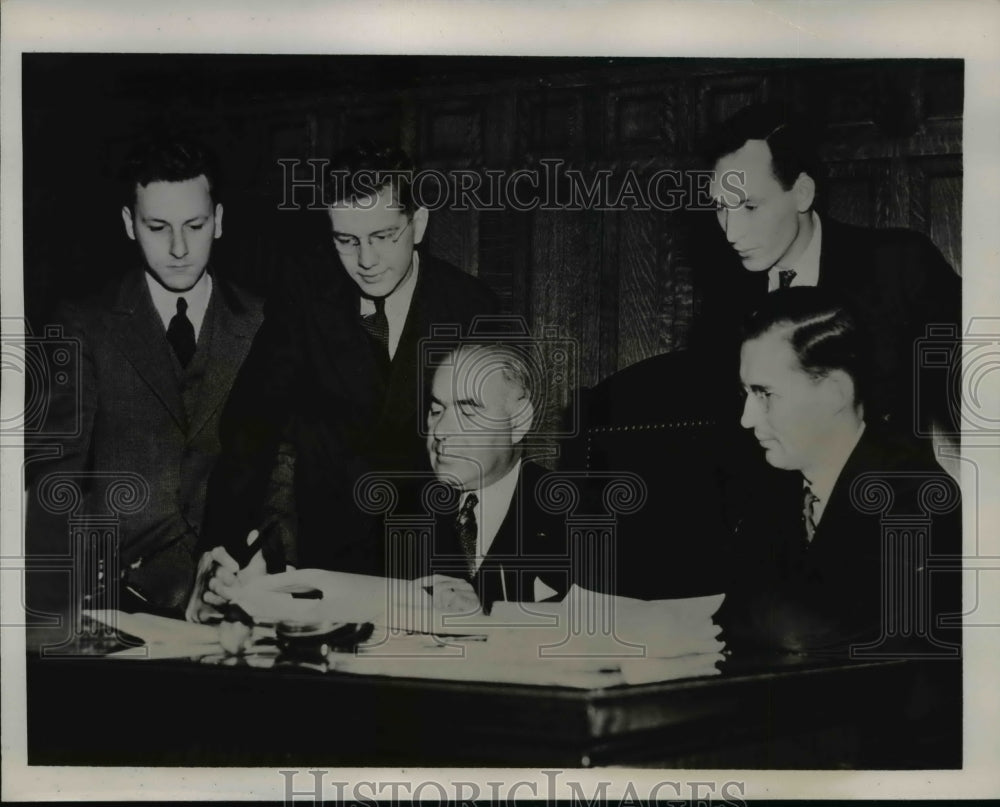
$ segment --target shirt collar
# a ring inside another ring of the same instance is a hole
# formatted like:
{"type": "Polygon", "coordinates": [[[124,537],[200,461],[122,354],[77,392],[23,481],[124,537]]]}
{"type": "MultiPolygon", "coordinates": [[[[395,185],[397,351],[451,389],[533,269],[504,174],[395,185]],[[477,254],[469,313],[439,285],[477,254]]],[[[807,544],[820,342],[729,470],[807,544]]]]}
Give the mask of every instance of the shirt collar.
{"type": "Polygon", "coordinates": [[[177,313],[177,300],[183,297],[188,306],[186,314],[194,327],[196,338],[200,331],[208,306],[213,286],[212,276],[207,270],[191,289],[181,292],[169,290],[156,281],[148,271],[143,273],[149,289],[153,304],[163,323],[165,328],[169,328],[169,322],[177,313]]]}
{"type": "MultiPolygon", "coordinates": [[[[388,351],[391,359],[395,356],[407,318],[413,295],[415,290],[419,268],[419,255],[415,250],[412,255],[412,269],[407,277],[385,299],[385,313],[389,329],[388,334],[388,351]]],[[[360,302],[360,314],[364,317],[374,314],[376,309],[373,300],[362,296],[360,302]]]]}
{"type": "Polygon", "coordinates": [[[768,288],[771,292],[779,287],[778,273],[782,270],[792,270],[796,273],[791,283],[792,286],[817,286],[819,278],[821,245],[822,232],[820,219],[816,212],[812,210],[811,217],[814,232],[804,252],[792,263],[782,262],[772,267],[768,272],[769,278],[768,288]]]}

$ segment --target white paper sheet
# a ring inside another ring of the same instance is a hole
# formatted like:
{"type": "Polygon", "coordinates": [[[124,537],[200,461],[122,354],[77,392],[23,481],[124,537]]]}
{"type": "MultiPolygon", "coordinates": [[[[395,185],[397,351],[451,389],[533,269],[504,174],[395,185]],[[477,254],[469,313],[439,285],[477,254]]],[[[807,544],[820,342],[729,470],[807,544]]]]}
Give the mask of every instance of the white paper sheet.
{"type": "Polygon", "coordinates": [[[594,593],[574,586],[563,601],[556,603],[495,603],[490,618],[480,621],[495,647],[503,647],[509,656],[527,660],[532,657],[643,659],[668,658],[721,652],[725,645],[718,639],[721,629],[712,622],[712,617],[722,605],[724,595],[668,600],[646,601],[594,593]]]}

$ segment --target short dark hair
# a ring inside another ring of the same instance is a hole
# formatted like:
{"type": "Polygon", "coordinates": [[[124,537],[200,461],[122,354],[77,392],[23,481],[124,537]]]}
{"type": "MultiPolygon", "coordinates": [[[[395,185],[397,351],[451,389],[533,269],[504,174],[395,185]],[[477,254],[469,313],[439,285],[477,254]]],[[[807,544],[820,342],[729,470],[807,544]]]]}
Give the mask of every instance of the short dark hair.
{"type": "Polygon", "coordinates": [[[386,187],[391,187],[395,201],[410,215],[416,210],[417,206],[412,193],[413,164],[408,154],[399,148],[364,140],[335,154],[327,166],[327,181],[323,183],[324,204],[329,206],[371,196],[386,187]]]}
{"type": "Polygon", "coordinates": [[[822,166],[815,144],[816,136],[803,121],[784,105],[775,103],[749,105],[743,108],[723,123],[709,136],[705,152],[706,162],[712,167],[723,157],[740,149],[749,140],[763,140],[768,144],[772,157],[772,173],[785,190],[791,189],[800,174],[805,173],[818,185],[822,179],[822,166]]]}
{"type": "Polygon", "coordinates": [[[121,174],[124,204],[134,210],[137,187],[144,187],[153,182],[178,182],[196,178],[202,175],[206,177],[213,203],[219,203],[222,180],[221,166],[215,153],[202,143],[192,138],[164,136],[147,136],[138,140],[127,157],[121,174]]]}
{"type": "Polygon", "coordinates": [[[792,348],[803,371],[814,378],[822,378],[834,370],[841,370],[851,377],[855,388],[855,403],[864,403],[869,385],[868,357],[871,351],[870,343],[856,318],[842,302],[814,287],[794,287],[770,293],[764,303],[747,317],[743,331],[743,344],[776,330],[786,338],[792,348]]]}

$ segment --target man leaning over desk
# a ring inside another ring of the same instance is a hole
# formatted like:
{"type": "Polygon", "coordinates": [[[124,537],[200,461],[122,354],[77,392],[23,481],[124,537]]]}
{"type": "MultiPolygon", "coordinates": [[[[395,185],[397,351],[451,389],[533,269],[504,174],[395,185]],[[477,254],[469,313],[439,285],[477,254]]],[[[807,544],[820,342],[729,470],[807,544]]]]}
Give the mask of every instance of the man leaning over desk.
{"type": "MultiPolygon", "coordinates": [[[[328,243],[316,245],[316,254],[286,274],[265,309],[265,321],[235,385],[224,414],[221,432],[224,451],[210,482],[199,581],[218,562],[230,576],[245,553],[248,534],[259,529],[272,554],[268,570],[280,570],[285,564],[375,575],[385,572],[379,544],[372,536],[374,518],[356,505],[354,486],[366,473],[429,471],[420,433],[424,399],[418,347],[437,325],[457,325],[466,330],[477,315],[495,313],[496,299],[483,281],[415,249],[423,240],[431,213],[415,198],[412,166],[405,152],[366,142],[335,155],[324,191],[331,231],[328,243]]],[[[189,601],[188,618],[200,618],[205,605],[199,584],[189,601]]]]}
{"type": "Polygon", "coordinates": [[[567,591],[568,569],[551,567],[567,556],[564,520],[542,510],[535,495],[545,468],[525,458],[525,443],[536,419],[537,389],[542,379],[533,378],[532,365],[524,351],[501,343],[465,344],[451,351],[434,372],[427,422],[427,448],[435,476],[458,494],[453,511],[438,513],[431,570],[470,581],[486,614],[496,601],[533,602],[562,597],[567,591]]]}
{"type": "MultiPolygon", "coordinates": [[[[566,543],[563,519],[541,509],[534,494],[545,469],[525,458],[525,443],[536,417],[537,379],[533,379],[532,364],[523,350],[501,343],[467,343],[446,352],[434,371],[426,424],[426,447],[435,478],[449,489],[448,503],[435,513],[430,545],[416,544],[396,547],[395,557],[416,557],[416,561],[405,565],[423,575],[437,605],[451,611],[490,611],[496,601],[532,602],[561,598],[567,591],[566,543]]],[[[252,573],[235,575],[221,565],[209,582],[205,601],[218,605],[233,598],[252,573]]],[[[411,492],[413,502],[419,499],[426,480],[417,478],[411,492]]],[[[408,531],[399,541],[419,541],[419,531],[408,531]]],[[[335,572],[331,572],[331,588],[335,582],[335,572]]]]}
{"type": "Polygon", "coordinates": [[[706,346],[715,343],[725,361],[736,354],[740,320],[780,288],[817,287],[838,298],[871,335],[869,346],[875,375],[868,389],[866,417],[923,448],[917,434],[949,434],[957,428],[955,408],[948,401],[958,393],[941,375],[922,366],[916,348],[932,327],[958,335],[961,316],[961,279],[924,234],[901,228],[875,229],[852,226],[816,212],[825,175],[814,137],[782,104],[762,104],[743,108],[709,138],[709,160],[714,171],[712,193],[725,252],[705,261],[712,281],[706,285],[703,312],[694,341],[706,346]]]}

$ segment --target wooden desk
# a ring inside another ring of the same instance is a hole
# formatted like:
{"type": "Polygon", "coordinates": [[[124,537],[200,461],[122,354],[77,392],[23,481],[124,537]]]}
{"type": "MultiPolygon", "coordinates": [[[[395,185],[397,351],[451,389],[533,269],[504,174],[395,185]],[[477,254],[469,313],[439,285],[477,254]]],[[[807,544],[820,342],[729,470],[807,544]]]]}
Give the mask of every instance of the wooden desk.
{"type": "Polygon", "coordinates": [[[703,768],[952,768],[961,766],[961,678],[960,663],[904,661],[844,663],[779,656],[731,658],[719,677],[595,690],[455,682],[201,664],[189,661],[130,661],[98,658],[44,659],[32,655],[27,664],[28,751],[30,764],[142,765],[485,766],[543,767],[608,765],[703,768]]]}

